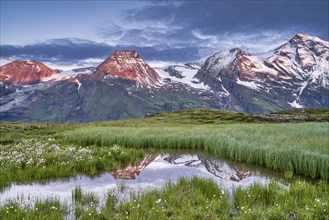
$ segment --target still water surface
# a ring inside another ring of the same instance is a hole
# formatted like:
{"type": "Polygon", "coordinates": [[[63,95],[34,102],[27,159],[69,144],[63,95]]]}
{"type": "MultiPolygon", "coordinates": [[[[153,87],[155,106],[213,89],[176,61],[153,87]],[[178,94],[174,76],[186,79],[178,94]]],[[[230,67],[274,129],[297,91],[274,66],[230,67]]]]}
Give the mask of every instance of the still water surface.
{"type": "Polygon", "coordinates": [[[38,200],[42,200],[48,198],[56,198],[62,201],[70,204],[72,200],[72,192],[76,187],[80,186],[83,192],[91,192],[95,194],[101,199],[101,204],[104,200],[107,192],[115,193],[121,201],[129,199],[132,193],[142,193],[157,188],[161,188],[168,182],[175,182],[181,178],[190,178],[194,176],[198,176],[204,178],[209,178],[215,181],[222,189],[230,192],[237,187],[247,187],[253,184],[257,183],[265,185],[274,179],[283,183],[285,182],[279,173],[274,172],[261,168],[239,163],[233,163],[227,160],[215,158],[200,153],[168,154],[164,154],[149,154],[141,161],[137,165],[131,166],[111,172],[92,177],[81,175],[64,180],[53,180],[46,183],[33,182],[28,184],[14,184],[0,193],[0,205],[2,205],[10,200],[17,201],[22,204],[31,204],[38,200]]]}

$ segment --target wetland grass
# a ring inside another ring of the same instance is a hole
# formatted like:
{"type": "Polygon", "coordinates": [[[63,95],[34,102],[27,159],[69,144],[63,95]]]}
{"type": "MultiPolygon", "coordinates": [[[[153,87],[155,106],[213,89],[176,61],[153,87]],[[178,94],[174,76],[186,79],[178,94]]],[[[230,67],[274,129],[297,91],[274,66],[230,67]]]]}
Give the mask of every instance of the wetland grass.
{"type": "Polygon", "coordinates": [[[110,171],[118,167],[127,165],[130,163],[135,163],[142,158],[144,154],[141,150],[133,149],[128,149],[115,145],[100,149],[94,146],[82,147],[65,144],[60,144],[55,139],[50,138],[46,139],[21,139],[19,143],[10,143],[0,146],[1,151],[0,160],[1,171],[0,176],[0,190],[14,182],[39,181],[46,181],[53,178],[64,177],[68,177],[80,174],[96,175],[103,171],[110,171]]]}
{"type": "Polygon", "coordinates": [[[52,220],[56,220],[65,219],[65,217],[68,213],[68,208],[66,204],[64,204],[57,200],[52,199],[48,199],[44,201],[37,201],[33,206],[29,205],[21,205],[16,202],[9,202],[4,205],[0,207],[0,219],[7,220],[24,220],[22,219],[31,220],[45,220],[43,219],[52,220]]]}
{"type": "Polygon", "coordinates": [[[152,124],[142,127],[132,126],[129,124],[117,126],[103,125],[91,125],[84,127],[77,128],[71,131],[65,132],[64,139],[68,142],[83,146],[95,145],[100,147],[111,146],[115,144],[130,148],[170,148],[201,149],[220,157],[262,165],[274,170],[290,173],[300,174],[314,178],[320,178],[324,180],[329,180],[329,123],[309,123],[283,124],[265,123],[263,124],[236,124],[214,125],[170,125],[164,126],[152,124]]]}
{"type": "MultiPolygon", "coordinates": [[[[215,183],[209,179],[203,179],[199,177],[195,177],[188,179],[181,178],[177,183],[167,183],[166,186],[160,189],[155,189],[142,193],[138,192],[131,197],[129,201],[125,201],[118,203],[117,195],[109,192],[104,203],[100,203],[98,198],[93,193],[87,192],[82,192],[78,186],[72,193],[72,201],[73,219],[82,220],[92,219],[99,220],[122,219],[156,219],[160,220],[171,219],[204,219],[213,220],[226,219],[230,220],[237,219],[258,219],[262,220],[273,219],[329,219],[329,185],[324,182],[313,184],[297,181],[288,186],[273,182],[268,185],[256,185],[246,188],[239,188],[234,190],[232,195],[224,191],[215,183]]],[[[39,202],[32,207],[23,207],[11,201],[0,208],[0,218],[8,220],[24,219],[54,219],[58,220],[67,218],[68,210],[67,205],[62,204],[55,200],[49,199],[43,202],[39,202]]]]}
{"type": "MultiPolygon", "coordinates": [[[[200,149],[221,157],[262,165],[271,169],[284,172],[288,179],[295,173],[323,179],[322,183],[313,184],[295,181],[287,188],[277,183],[272,183],[267,186],[255,185],[249,188],[235,190],[231,199],[211,181],[194,178],[190,180],[181,179],[177,184],[169,183],[165,188],[138,195],[129,201],[118,204],[118,199],[109,192],[106,202],[98,208],[98,198],[93,195],[86,195],[78,188],[73,194],[75,219],[136,219],[136,215],[143,219],[166,219],[170,218],[179,219],[258,219],[329,219],[329,184],[329,123],[263,123],[246,114],[205,110],[197,110],[193,112],[180,112],[173,114],[161,114],[150,119],[130,120],[73,125],[0,123],[0,141],[1,159],[0,190],[14,182],[22,182],[72,176],[80,173],[92,175],[137,161],[143,157],[143,149],[150,148],[175,149],[200,149]]],[[[0,219],[64,219],[68,208],[58,201],[49,199],[31,206],[21,206],[14,202],[9,202],[0,206],[0,219]]],[[[309,114],[316,119],[317,113],[312,110],[309,114]]],[[[326,118],[328,114],[326,110],[322,115],[326,118]]]]}

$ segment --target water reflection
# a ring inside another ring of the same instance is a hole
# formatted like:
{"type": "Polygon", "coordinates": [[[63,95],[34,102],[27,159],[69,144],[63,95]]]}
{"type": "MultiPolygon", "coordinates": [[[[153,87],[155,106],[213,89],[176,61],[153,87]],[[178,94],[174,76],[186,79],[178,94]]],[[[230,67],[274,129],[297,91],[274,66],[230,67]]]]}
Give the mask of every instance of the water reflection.
{"type": "Polygon", "coordinates": [[[168,182],[176,182],[180,177],[188,178],[196,176],[213,179],[219,186],[228,191],[232,191],[235,187],[247,187],[254,183],[267,184],[273,176],[255,170],[251,170],[246,166],[239,164],[232,165],[226,161],[196,154],[149,154],[136,165],[131,165],[125,168],[116,170],[111,173],[104,173],[95,177],[90,177],[81,175],[67,180],[56,180],[43,184],[36,182],[29,184],[14,184],[6,190],[0,193],[0,204],[4,204],[7,200],[15,200],[22,203],[31,203],[37,200],[48,198],[57,198],[62,201],[71,202],[71,193],[73,189],[79,185],[84,192],[93,192],[102,200],[108,191],[115,191],[122,200],[129,199],[131,193],[142,192],[156,188],[162,187],[168,182]],[[124,185],[124,190],[117,190],[124,185]]]}
{"type": "Polygon", "coordinates": [[[151,154],[146,156],[145,156],[143,160],[139,161],[136,165],[128,165],[127,167],[119,169],[114,170],[116,171],[111,172],[112,176],[116,179],[136,179],[137,177],[144,168],[148,166],[151,162],[157,159],[161,159],[162,158],[158,155],[155,155],[151,154]]]}
{"type": "Polygon", "coordinates": [[[208,157],[204,155],[193,155],[195,156],[187,155],[170,155],[162,159],[172,164],[182,164],[189,167],[194,167],[202,170],[206,169],[206,171],[221,179],[230,180],[237,182],[252,175],[251,171],[247,168],[243,166],[237,167],[233,167],[228,165],[225,161],[208,157]]]}

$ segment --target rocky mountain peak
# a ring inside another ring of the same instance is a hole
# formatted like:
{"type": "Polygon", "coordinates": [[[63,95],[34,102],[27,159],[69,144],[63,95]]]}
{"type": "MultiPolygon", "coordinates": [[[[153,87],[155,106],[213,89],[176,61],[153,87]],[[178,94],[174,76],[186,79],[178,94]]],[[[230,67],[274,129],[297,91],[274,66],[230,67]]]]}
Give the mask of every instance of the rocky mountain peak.
{"type": "Polygon", "coordinates": [[[297,34],[289,40],[289,43],[294,44],[304,44],[308,42],[309,43],[314,43],[321,44],[328,47],[329,46],[329,42],[324,41],[317,37],[301,34],[297,34]]]}
{"type": "Polygon", "coordinates": [[[139,54],[135,51],[131,50],[132,51],[115,51],[112,55],[96,68],[95,74],[110,74],[119,77],[126,78],[147,86],[154,86],[159,83],[161,78],[158,72],[147,64],[145,61],[140,58],[139,54]]]}
{"type": "Polygon", "coordinates": [[[0,82],[8,82],[14,84],[35,84],[39,83],[42,79],[43,78],[48,77],[54,74],[56,74],[56,71],[50,68],[44,64],[38,61],[32,60],[17,60],[0,67],[0,82]]]}
{"type": "Polygon", "coordinates": [[[127,50],[123,51],[115,51],[112,55],[113,57],[124,58],[128,59],[131,58],[140,58],[139,54],[134,50],[127,50]]]}
{"type": "Polygon", "coordinates": [[[273,53],[265,62],[270,66],[290,77],[296,77],[300,79],[308,78],[311,73],[316,71],[317,69],[321,69],[321,73],[322,72],[328,72],[323,70],[328,69],[329,51],[329,42],[324,41],[316,37],[309,36],[307,35],[297,34],[292,38],[288,42],[270,52],[273,53]]]}
{"type": "MultiPolygon", "coordinates": [[[[196,76],[200,81],[204,81],[205,79],[210,77],[212,78],[219,79],[224,78],[232,80],[245,79],[251,80],[255,78],[257,74],[255,73],[261,72],[268,69],[262,64],[262,61],[247,52],[242,50],[238,48],[232,48],[234,49],[219,52],[209,57],[196,76]]],[[[208,79],[206,84],[210,85],[209,84],[211,80],[208,79]]]]}

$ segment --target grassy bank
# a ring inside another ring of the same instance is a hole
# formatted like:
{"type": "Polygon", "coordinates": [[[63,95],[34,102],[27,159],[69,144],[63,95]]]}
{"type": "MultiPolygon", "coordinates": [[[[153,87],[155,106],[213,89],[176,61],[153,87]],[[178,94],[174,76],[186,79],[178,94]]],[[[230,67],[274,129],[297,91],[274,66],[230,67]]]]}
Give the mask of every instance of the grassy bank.
{"type": "MultiPolygon", "coordinates": [[[[146,118],[84,124],[45,124],[23,123],[10,123],[0,122],[0,148],[1,152],[0,161],[1,168],[0,181],[0,189],[14,182],[20,182],[38,180],[47,180],[52,178],[73,176],[79,173],[94,175],[100,172],[135,162],[143,156],[142,149],[149,148],[192,149],[201,149],[220,157],[262,165],[274,170],[283,171],[289,176],[293,173],[301,174],[315,178],[329,179],[329,123],[276,123],[271,119],[257,118],[247,114],[216,110],[190,110],[168,113],[162,113],[146,118]],[[122,146],[122,154],[110,153],[114,145],[122,146]]],[[[279,114],[300,114],[309,116],[325,118],[328,113],[328,109],[308,109],[304,110],[290,110],[279,114]]]]}
{"type": "MultiPolygon", "coordinates": [[[[97,220],[124,219],[206,219],[210,220],[217,219],[299,219],[329,219],[329,188],[328,184],[319,183],[318,186],[303,182],[295,182],[286,189],[276,183],[271,183],[267,186],[255,185],[246,189],[239,188],[234,191],[232,199],[228,194],[219,188],[215,183],[210,180],[195,177],[191,179],[180,179],[177,184],[168,183],[163,189],[153,190],[143,194],[136,194],[128,201],[121,203],[117,203],[118,199],[115,194],[107,193],[105,204],[100,204],[99,199],[93,193],[87,192],[82,192],[80,188],[76,188],[72,193],[72,198],[73,202],[72,207],[74,218],[78,220],[93,219],[97,220]]],[[[64,219],[65,214],[67,214],[67,206],[55,201],[49,200],[45,202],[39,202],[33,207],[21,207],[14,203],[9,203],[0,208],[0,218],[8,220],[21,219],[44,219],[44,215],[49,219],[64,219]]]]}
{"type": "Polygon", "coordinates": [[[24,220],[22,219],[31,220],[40,220],[44,219],[51,220],[56,220],[65,219],[65,217],[68,213],[68,209],[67,205],[61,203],[57,200],[49,199],[45,201],[38,201],[34,206],[28,205],[20,205],[15,202],[9,202],[0,208],[0,219],[7,220],[19,220],[17,219],[24,220]]]}
{"type": "MultiPolygon", "coordinates": [[[[329,177],[329,122],[284,123],[244,114],[224,111],[202,110],[196,110],[162,114],[158,114],[149,118],[82,124],[34,124],[0,123],[0,168],[0,190],[14,182],[22,182],[38,180],[45,181],[53,178],[74,176],[79,173],[93,175],[135,162],[143,157],[144,149],[150,148],[167,149],[192,149],[203,150],[216,156],[265,166],[271,169],[284,172],[287,177],[295,173],[325,180],[315,184],[295,181],[288,187],[283,187],[277,183],[272,183],[267,186],[256,185],[249,188],[235,190],[232,198],[211,181],[194,178],[190,180],[181,179],[177,184],[169,183],[165,188],[134,196],[130,201],[119,204],[116,196],[108,192],[106,203],[101,205],[98,198],[91,193],[82,192],[78,187],[72,194],[73,214],[76,219],[219,219],[329,219],[329,187],[328,183],[329,177]]],[[[64,204],[52,199],[32,205],[22,206],[10,201],[0,207],[0,219],[64,219],[70,209],[64,204]]],[[[327,118],[328,110],[306,110],[300,113],[296,110],[278,113],[296,115],[303,114],[318,121],[318,113],[322,118],[327,118]]]]}
{"type": "Polygon", "coordinates": [[[123,219],[127,216],[132,219],[137,216],[141,219],[240,219],[324,219],[329,218],[329,188],[327,184],[321,184],[317,186],[302,182],[296,182],[291,185],[289,189],[284,189],[274,182],[267,186],[255,185],[247,189],[238,189],[234,192],[233,201],[229,201],[228,194],[221,190],[213,181],[196,178],[190,180],[181,179],[176,185],[170,184],[163,189],[144,194],[135,198],[131,201],[120,205],[118,209],[112,211],[112,216],[104,219],[123,219]]]}
{"type": "Polygon", "coordinates": [[[128,124],[118,126],[114,125],[98,126],[92,125],[75,129],[64,134],[67,141],[83,146],[97,145],[101,147],[116,144],[131,148],[180,148],[203,149],[217,156],[245,162],[263,165],[271,169],[291,173],[289,172],[305,175],[314,178],[321,178],[325,180],[329,180],[329,150],[328,123],[309,123],[287,124],[263,124],[236,124],[214,125],[177,125],[149,124],[142,127],[128,124]]]}
{"type": "Polygon", "coordinates": [[[130,163],[135,163],[143,157],[143,152],[140,150],[123,148],[117,145],[101,148],[93,146],[83,147],[75,145],[70,145],[61,143],[53,138],[43,139],[20,139],[18,143],[10,143],[0,146],[1,151],[0,160],[1,173],[0,174],[0,190],[14,182],[39,181],[44,181],[55,178],[66,177],[82,174],[95,175],[103,171],[110,171],[118,167],[124,166],[130,163]]]}

